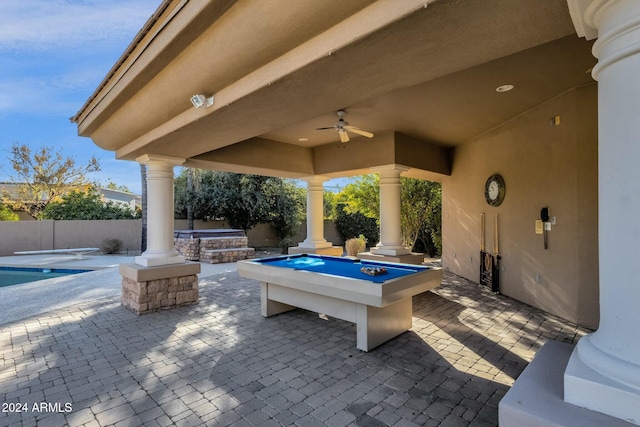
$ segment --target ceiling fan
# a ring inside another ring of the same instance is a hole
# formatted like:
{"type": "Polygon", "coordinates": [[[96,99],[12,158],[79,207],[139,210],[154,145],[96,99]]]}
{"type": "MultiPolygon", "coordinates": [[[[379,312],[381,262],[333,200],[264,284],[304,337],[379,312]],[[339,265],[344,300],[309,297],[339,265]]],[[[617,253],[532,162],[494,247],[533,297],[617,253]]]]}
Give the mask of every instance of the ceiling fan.
{"type": "Polygon", "coordinates": [[[375,135],[373,133],[365,131],[353,126],[350,126],[348,122],[344,120],[345,111],[340,110],[336,112],[339,118],[339,119],[334,126],[319,128],[315,130],[328,130],[332,129],[337,131],[340,137],[340,141],[344,143],[350,140],[348,133],[349,132],[369,138],[371,138],[375,135]]]}

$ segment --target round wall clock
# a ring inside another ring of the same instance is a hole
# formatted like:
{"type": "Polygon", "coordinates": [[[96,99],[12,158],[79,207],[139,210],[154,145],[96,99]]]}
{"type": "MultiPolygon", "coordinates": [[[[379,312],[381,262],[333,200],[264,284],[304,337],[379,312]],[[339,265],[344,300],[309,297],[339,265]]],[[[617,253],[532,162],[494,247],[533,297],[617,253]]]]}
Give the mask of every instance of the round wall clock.
{"type": "Polygon", "coordinates": [[[506,190],[504,178],[499,174],[494,174],[487,179],[484,192],[486,202],[490,205],[495,206],[499,206],[503,202],[505,195],[506,190]]]}

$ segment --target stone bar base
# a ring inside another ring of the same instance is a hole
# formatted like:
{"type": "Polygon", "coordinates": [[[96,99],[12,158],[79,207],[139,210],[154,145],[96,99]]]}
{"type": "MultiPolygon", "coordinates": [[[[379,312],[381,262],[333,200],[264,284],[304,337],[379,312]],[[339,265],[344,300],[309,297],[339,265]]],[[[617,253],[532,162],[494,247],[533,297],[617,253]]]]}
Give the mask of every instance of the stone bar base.
{"type": "Polygon", "coordinates": [[[200,238],[174,238],[174,245],[176,249],[186,260],[193,261],[198,261],[200,258],[200,238]]]}
{"type": "Polygon", "coordinates": [[[296,247],[288,247],[288,254],[316,254],[320,255],[341,256],[343,255],[344,249],[338,246],[334,246],[315,248],[306,248],[298,246],[296,247]]]}
{"type": "Polygon", "coordinates": [[[198,301],[198,279],[197,275],[200,271],[200,264],[194,263],[185,263],[164,266],[146,267],[135,264],[123,264],[119,265],[119,271],[122,276],[122,305],[138,315],[195,303],[198,301]]]}
{"type": "Polygon", "coordinates": [[[248,238],[245,236],[232,235],[230,233],[219,236],[194,238],[188,237],[174,237],[174,244],[177,251],[188,260],[212,263],[224,263],[253,258],[255,255],[255,248],[248,248],[248,238]]]}
{"type": "Polygon", "coordinates": [[[634,425],[624,420],[573,405],[564,401],[564,374],[569,359],[574,348],[572,344],[548,341],[538,352],[532,361],[518,378],[512,387],[499,403],[499,427],[563,427],[567,426],[594,427],[629,427],[634,425]]]}
{"type": "Polygon", "coordinates": [[[398,263],[407,264],[420,265],[424,263],[424,254],[420,253],[413,253],[398,255],[386,255],[376,254],[369,252],[362,252],[357,254],[357,258],[367,260],[398,263]]]}
{"type": "Polygon", "coordinates": [[[239,236],[227,237],[223,236],[221,237],[214,237],[200,238],[200,251],[207,249],[208,250],[229,249],[234,248],[246,248],[248,245],[248,238],[245,236],[239,236]]]}
{"type": "Polygon", "coordinates": [[[254,258],[255,254],[255,248],[244,247],[244,248],[213,249],[200,249],[200,262],[207,262],[212,264],[238,262],[236,261],[254,258]]]}

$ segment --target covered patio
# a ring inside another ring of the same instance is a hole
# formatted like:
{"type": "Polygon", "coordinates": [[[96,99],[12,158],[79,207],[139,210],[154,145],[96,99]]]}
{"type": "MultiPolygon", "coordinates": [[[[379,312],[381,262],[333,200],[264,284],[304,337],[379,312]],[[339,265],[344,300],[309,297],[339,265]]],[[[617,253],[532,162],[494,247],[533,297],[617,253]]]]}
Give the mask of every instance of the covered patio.
{"type": "Polygon", "coordinates": [[[368,354],[354,348],[355,330],[353,324],[298,309],[267,320],[261,316],[259,283],[228,272],[200,276],[200,299],[199,304],[138,317],[120,305],[118,296],[77,304],[0,325],[0,344],[3,349],[0,370],[0,402],[28,402],[28,412],[0,412],[0,424],[15,426],[201,426],[464,426],[485,427],[498,425],[498,402],[542,345],[549,340],[573,343],[588,331],[555,316],[493,293],[453,274],[446,274],[443,286],[414,298],[414,328],[368,354]],[[49,402],[60,407],[33,411],[33,403],[49,402]]]}
{"type": "MultiPolygon", "coordinates": [[[[627,0],[508,1],[502,0],[407,0],[291,2],[285,0],[188,2],[165,0],[75,118],[80,133],[121,159],[146,163],[149,173],[149,242],[147,251],[121,272],[134,288],[146,276],[180,279],[197,275],[197,265],[188,264],[172,247],[173,167],[182,166],[299,178],[308,182],[307,238],[297,246],[305,252],[332,250],[322,230],[321,184],[329,178],[376,172],[381,178],[380,240],[371,255],[404,260],[413,256],[401,243],[399,185],[401,176],[440,181],[443,189],[443,269],[477,282],[486,249],[499,261],[500,291],[507,296],[596,331],[582,339],[558,371],[567,408],[586,408],[640,425],[640,340],[633,339],[640,325],[638,275],[636,257],[640,200],[636,186],[640,179],[637,113],[640,109],[640,42],[640,3],[627,0]],[[365,132],[351,132],[336,118],[340,110],[347,121],[365,132]],[[489,190],[492,176],[499,176],[507,189],[489,190]]],[[[518,415],[503,425],[523,425],[518,415]]],[[[197,283],[193,283],[188,296],[197,298],[197,283]]]]}

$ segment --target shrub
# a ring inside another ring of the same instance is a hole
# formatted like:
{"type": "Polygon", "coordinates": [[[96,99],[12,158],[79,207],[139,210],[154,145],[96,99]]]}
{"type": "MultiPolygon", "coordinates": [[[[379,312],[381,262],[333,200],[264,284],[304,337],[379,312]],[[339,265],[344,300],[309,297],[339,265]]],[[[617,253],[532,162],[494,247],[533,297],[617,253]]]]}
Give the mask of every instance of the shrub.
{"type": "Polygon", "coordinates": [[[103,220],[126,219],[132,219],[136,218],[136,213],[128,207],[116,204],[112,202],[103,203],[101,196],[97,193],[91,191],[87,192],[74,191],[62,197],[62,201],[52,202],[48,204],[41,214],[41,219],[68,220],[103,220]]]}
{"type": "Polygon", "coordinates": [[[18,221],[19,219],[18,215],[12,211],[12,210],[5,206],[0,204],[0,221],[18,221]]]}
{"type": "Polygon", "coordinates": [[[102,241],[101,248],[102,252],[106,254],[115,254],[119,252],[122,246],[123,242],[119,239],[111,238],[109,238],[102,241]]]}
{"type": "Polygon", "coordinates": [[[355,257],[359,253],[364,252],[366,245],[367,240],[361,233],[358,238],[352,238],[348,239],[345,243],[345,247],[347,256],[351,256],[355,257]]]}

